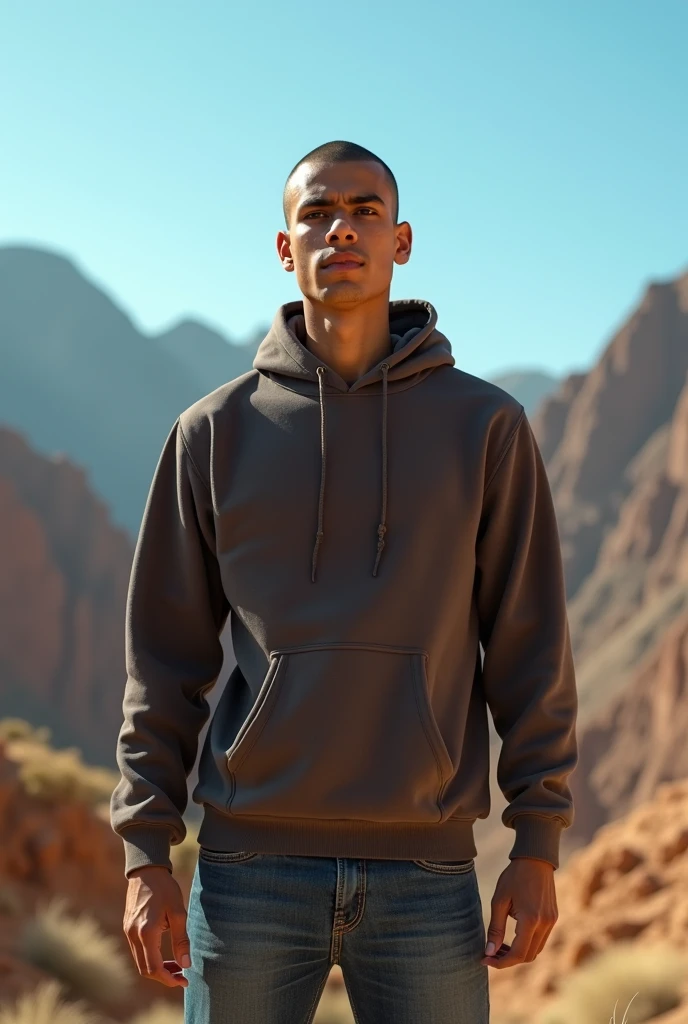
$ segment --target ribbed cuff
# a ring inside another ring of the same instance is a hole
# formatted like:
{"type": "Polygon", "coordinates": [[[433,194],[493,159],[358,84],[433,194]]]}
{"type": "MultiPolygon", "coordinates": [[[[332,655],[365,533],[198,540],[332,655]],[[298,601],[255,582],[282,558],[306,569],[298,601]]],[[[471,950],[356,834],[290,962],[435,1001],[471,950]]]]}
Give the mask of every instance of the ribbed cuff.
{"type": "Polygon", "coordinates": [[[145,866],[164,866],[172,873],[172,866],[170,858],[171,830],[165,826],[143,825],[132,825],[124,827],[120,835],[123,842],[125,854],[125,876],[128,878],[133,870],[145,866]]]}
{"type": "Polygon", "coordinates": [[[509,854],[509,858],[526,857],[540,859],[551,863],[556,870],[559,866],[559,854],[561,833],[564,826],[559,818],[524,813],[516,816],[512,819],[515,832],[515,838],[513,846],[509,854]]]}

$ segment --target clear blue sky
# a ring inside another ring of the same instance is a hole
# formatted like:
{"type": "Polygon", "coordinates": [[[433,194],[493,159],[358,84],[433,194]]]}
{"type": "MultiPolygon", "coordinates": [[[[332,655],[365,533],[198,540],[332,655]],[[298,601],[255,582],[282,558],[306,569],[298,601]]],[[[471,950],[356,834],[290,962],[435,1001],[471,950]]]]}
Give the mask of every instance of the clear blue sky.
{"type": "Polygon", "coordinates": [[[283,272],[275,251],[283,182],[292,165],[313,146],[338,137],[368,146],[392,167],[400,187],[401,216],[413,225],[414,247],[409,265],[396,268],[391,298],[420,297],[433,301],[460,367],[484,377],[513,366],[542,367],[558,374],[589,365],[652,281],[667,279],[688,268],[688,5],[682,0],[504,0],[498,3],[388,0],[359,4],[306,4],[299,0],[246,3],[120,0],[0,2],[0,244],[38,244],[69,256],[146,331],[157,331],[190,314],[238,339],[272,318],[280,303],[299,297],[294,276],[283,272]]]}

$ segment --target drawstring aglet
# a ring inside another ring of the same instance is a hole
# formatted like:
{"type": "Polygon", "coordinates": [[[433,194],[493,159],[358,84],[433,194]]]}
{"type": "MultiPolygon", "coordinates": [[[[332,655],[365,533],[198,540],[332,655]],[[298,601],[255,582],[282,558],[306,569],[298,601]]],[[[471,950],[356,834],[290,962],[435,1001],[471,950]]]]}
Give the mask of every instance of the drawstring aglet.
{"type": "Polygon", "coordinates": [[[377,553],[373,572],[373,576],[377,576],[377,571],[382,551],[384,547],[385,543],[384,535],[387,529],[386,525],[380,524],[377,531],[378,535],[377,553]]]}
{"type": "Polygon", "coordinates": [[[324,535],[323,531],[319,530],[316,534],[316,538],[313,552],[312,563],[312,582],[315,582],[316,566],[317,562],[318,550],[322,539],[324,535]]]}

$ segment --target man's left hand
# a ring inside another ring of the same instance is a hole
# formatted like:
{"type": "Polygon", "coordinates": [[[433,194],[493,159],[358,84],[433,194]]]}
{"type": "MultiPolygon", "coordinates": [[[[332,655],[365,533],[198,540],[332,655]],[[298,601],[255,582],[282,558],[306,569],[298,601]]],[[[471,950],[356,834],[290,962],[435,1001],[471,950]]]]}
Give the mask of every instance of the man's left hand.
{"type": "Polygon", "coordinates": [[[501,969],[520,963],[534,961],[543,947],[558,918],[554,879],[554,866],[548,862],[534,858],[518,857],[513,859],[499,877],[491,903],[491,918],[487,934],[486,955],[480,960],[481,964],[501,969]],[[511,946],[503,942],[508,916],[514,917],[516,921],[515,937],[511,946]]]}

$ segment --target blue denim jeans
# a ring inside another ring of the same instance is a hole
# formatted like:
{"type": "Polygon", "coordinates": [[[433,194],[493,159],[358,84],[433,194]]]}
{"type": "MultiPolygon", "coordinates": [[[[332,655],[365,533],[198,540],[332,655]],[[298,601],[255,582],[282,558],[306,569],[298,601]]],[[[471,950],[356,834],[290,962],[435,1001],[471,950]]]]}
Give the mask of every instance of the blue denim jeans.
{"type": "Polygon", "coordinates": [[[474,861],[438,862],[426,860],[362,859],[212,851],[201,847],[189,899],[187,924],[193,965],[183,971],[190,984],[184,989],[185,1024],[311,1024],[332,964],[340,964],[356,1024],[489,1024],[488,966],[481,964],[486,938],[474,861]]]}

